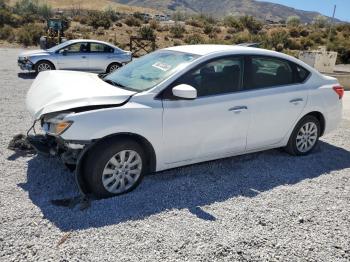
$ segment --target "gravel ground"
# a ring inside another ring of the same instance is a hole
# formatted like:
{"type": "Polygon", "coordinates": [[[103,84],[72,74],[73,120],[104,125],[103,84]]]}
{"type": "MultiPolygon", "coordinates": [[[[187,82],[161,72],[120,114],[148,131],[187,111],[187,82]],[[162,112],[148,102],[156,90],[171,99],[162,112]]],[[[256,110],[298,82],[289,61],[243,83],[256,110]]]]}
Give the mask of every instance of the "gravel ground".
{"type": "Polygon", "coordinates": [[[350,98],[346,99],[346,115],[338,130],[322,138],[316,151],[309,156],[296,158],[278,150],[274,150],[226,159],[163,172],[146,177],[140,187],[129,194],[109,199],[93,201],[91,207],[84,211],[54,206],[49,200],[75,196],[77,192],[73,177],[57,160],[17,155],[5,148],[14,134],[25,132],[31,124],[31,120],[25,109],[24,100],[26,92],[33,81],[31,75],[19,74],[15,59],[20,49],[0,49],[0,110],[1,114],[0,123],[0,261],[206,261],[350,261],[350,98]]]}

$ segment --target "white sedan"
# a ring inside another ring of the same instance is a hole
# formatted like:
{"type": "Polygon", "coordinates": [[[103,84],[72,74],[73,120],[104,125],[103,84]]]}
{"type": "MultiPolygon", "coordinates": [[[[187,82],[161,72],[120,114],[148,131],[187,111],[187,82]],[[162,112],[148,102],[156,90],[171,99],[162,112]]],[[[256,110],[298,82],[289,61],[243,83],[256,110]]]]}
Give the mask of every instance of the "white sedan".
{"type": "Polygon", "coordinates": [[[26,101],[28,109],[36,121],[40,120],[45,136],[29,136],[32,145],[40,152],[59,156],[65,164],[75,170],[81,188],[86,192],[91,192],[100,197],[107,197],[132,191],[147,173],[235,155],[282,147],[291,155],[304,155],[310,153],[316,145],[319,137],[335,129],[341,119],[343,89],[335,78],[323,75],[299,60],[284,54],[261,49],[238,46],[212,45],[195,45],[171,47],[154,52],[134,61],[104,77],[88,73],[68,71],[49,71],[40,73],[29,90],[26,101]]]}

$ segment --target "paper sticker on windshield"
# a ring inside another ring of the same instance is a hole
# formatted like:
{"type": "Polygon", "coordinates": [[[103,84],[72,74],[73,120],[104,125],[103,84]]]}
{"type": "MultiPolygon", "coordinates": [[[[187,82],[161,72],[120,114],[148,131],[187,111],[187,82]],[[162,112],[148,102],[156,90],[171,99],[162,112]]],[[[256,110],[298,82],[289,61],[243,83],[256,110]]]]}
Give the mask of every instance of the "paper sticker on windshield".
{"type": "Polygon", "coordinates": [[[169,71],[167,70],[171,69],[171,65],[166,64],[161,62],[156,62],[156,63],[152,65],[154,67],[159,69],[163,71],[169,71]]]}

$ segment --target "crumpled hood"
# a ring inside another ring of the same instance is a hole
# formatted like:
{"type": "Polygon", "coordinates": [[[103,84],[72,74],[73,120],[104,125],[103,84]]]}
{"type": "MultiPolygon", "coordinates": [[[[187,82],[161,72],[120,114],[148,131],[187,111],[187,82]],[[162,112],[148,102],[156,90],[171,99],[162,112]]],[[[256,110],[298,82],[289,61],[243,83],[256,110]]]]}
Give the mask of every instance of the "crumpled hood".
{"type": "Polygon", "coordinates": [[[122,89],[109,84],[101,80],[96,74],[71,71],[61,71],[47,71],[39,73],[39,74],[28,91],[26,99],[26,105],[29,112],[35,119],[39,119],[43,115],[48,113],[62,111],[80,107],[100,105],[117,105],[126,101],[132,95],[136,93],[134,92],[122,89]]]}
{"type": "Polygon", "coordinates": [[[30,50],[22,52],[19,55],[19,57],[25,57],[36,56],[45,55],[49,55],[50,53],[46,50],[36,49],[38,50],[30,50]]]}

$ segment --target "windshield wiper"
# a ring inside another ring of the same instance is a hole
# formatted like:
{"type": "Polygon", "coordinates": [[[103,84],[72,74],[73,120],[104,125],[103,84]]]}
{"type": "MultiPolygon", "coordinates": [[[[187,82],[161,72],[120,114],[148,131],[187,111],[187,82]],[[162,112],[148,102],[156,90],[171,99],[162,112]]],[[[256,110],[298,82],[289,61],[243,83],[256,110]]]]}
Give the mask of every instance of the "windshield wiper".
{"type": "Polygon", "coordinates": [[[110,84],[114,86],[125,88],[127,88],[125,86],[121,84],[110,79],[107,79],[103,78],[103,82],[104,80],[105,82],[110,84]]]}

